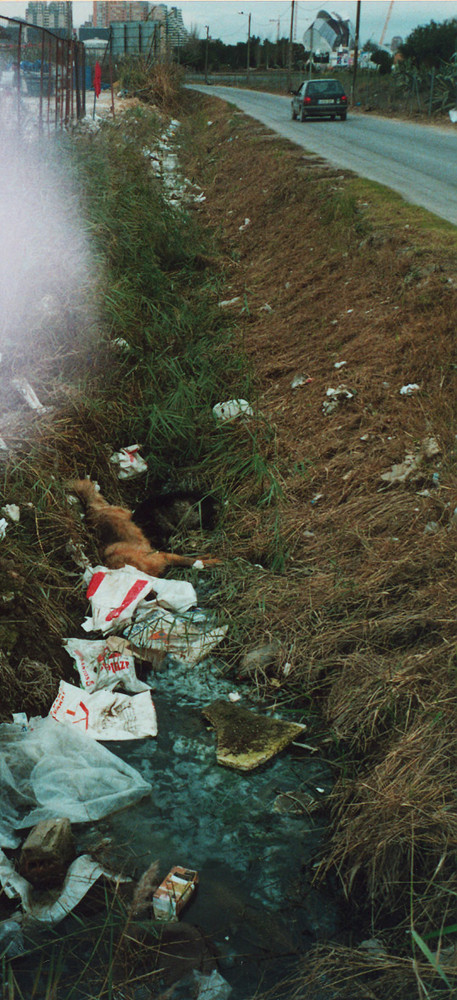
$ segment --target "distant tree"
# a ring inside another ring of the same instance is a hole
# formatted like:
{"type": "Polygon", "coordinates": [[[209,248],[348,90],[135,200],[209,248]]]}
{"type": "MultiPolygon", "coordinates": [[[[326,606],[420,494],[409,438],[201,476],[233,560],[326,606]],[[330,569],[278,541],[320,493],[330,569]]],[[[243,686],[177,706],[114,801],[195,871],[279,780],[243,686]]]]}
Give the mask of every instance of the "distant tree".
{"type": "Polygon", "coordinates": [[[371,62],[378,66],[380,75],[386,75],[390,73],[392,69],[393,59],[392,55],[385,50],[375,45],[371,45],[368,50],[371,54],[370,56],[371,62]]]}
{"type": "Polygon", "coordinates": [[[398,50],[404,58],[410,59],[418,67],[424,65],[428,67],[438,67],[442,61],[449,62],[456,52],[457,44],[457,18],[438,23],[432,20],[428,25],[415,28],[398,50]]]}

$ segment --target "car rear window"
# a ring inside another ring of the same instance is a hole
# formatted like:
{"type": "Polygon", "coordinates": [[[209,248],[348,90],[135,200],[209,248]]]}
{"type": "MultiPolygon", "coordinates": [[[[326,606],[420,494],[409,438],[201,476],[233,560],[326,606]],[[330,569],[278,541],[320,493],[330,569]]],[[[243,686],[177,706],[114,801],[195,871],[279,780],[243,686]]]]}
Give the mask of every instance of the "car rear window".
{"type": "Polygon", "coordinates": [[[308,84],[307,92],[309,96],[323,97],[326,96],[338,96],[343,94],[343,87],[338,81],[332,80],[327,81],[315,81],[308,84]]]}

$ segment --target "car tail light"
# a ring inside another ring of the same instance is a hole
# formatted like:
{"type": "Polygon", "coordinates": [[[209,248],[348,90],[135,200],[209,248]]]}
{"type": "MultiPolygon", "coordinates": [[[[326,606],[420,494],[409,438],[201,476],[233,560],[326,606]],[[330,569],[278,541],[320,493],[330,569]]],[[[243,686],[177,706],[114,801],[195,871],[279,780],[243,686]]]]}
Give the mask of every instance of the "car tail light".
{"type": "Polygon", "coordinates": [[[342,95],[340,99],[343,103],[344,102],[348,103],[347,102],[348,99],[346,95],[342,95]]]}
{"type": "Polygon", "coordinates": [[[306,104],[310,104],[312,99],[311,98],[310,96],[305,96],[304,99],[304,103],[306,104]]]}

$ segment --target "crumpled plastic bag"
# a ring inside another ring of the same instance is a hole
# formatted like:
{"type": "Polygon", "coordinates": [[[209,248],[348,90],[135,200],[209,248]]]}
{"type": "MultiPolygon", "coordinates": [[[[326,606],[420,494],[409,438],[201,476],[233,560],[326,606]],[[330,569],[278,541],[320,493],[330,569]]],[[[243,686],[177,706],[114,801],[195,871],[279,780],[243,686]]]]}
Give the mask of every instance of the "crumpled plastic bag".
{"type": "Polygon", "coordinates": [[[120,480],[130,479],[147,472],[147,464],[139,454],[140,445],[133,445],[122,449],[117,453],[113,454],[110,459],[111,463],[119,467],[118,476],[120,480]]]}
{"type": "Polygon", "coordinates": [[[67,817],[71,822],[84,823],[97,820],[136,802],[151,792],[151,787],[136,770],[73,726],[62,726],[50,717],[32,719],[26,729],[22,724],[6,723],[0,725],[0,846],[11,848],[17,847],[21,840],[13,831],[31,827],[43,820],[67,817]]]}
{"type": "Polygon", "coordinates": [[[50,710],[50,716],[66,728],[78,726],[81,731],[94,740],[111,741],[138,739],[157,735],[157,722],[155,709],[151,696],[150,690],[131,696],[115,691],[104,689],[89,694],[61,680],[58,694],[50,710]]]}
{"type": "MultiPolygon", "coordinates": [[[[91,603],[92,611],[92,618],[87,618],[82,626],[85,631],[101,631],[105,633],[118,631],[120,625],[131,620],[137,607],[152,591],[156,595],[156,603],[177,612],[184,612],[198,603],[196,593],[191,583],[153,577],[142,573],[137,569],[128,565],[115,570],[100,566],[95,567],[87,592],[87,596],[91,603]]],[[[151,610],[155,605],[151,602],[151,610]]]]}
{"type": "Polygon", "coordinates": [[[64,640],[64,647],[73,659],[80,678],[82,687],[90,693],[103,689],[113,689],[121,685],[127,693],[137,693],[150,690],[148,685],[136,677],[134,655],[130,652],[128,642],[120,637],[110,636],[104,640],[88,640],[71,638],[64,640]]]}
{"type": "Polygon", "coordinates": [[[62,887],[58,893],[52,893],[45,901],[35,894],[29,882],[16,871],[10,859],[0,850],[0,883],[7,897],[11,899],[20,898],[24,913],[34,922],[49,925],[56,925],[66,917],[81,901],[95,882],[103,875],[113,882],[128,882],[130,879],[116,875],[103,868],[87,854],[78,856],[68,869],[62,887]]]}
{"type": "Polygon", "coordinates": [[[212,411],[214,418],[221,422],[226,422],[231,421],[241,416],[254,416],[253,410],[248,401],[241,399],[234,399],[219,403],[214,405],[212,411]]]}
{"type": "Polygon", "coordinates": [[[205,614],[197,608],[179,616],[160,608],[148,610],[146,601],[138,610],[134,620],[125,630],[125,634],[134,647],[139,649],[164,650],[171,657],[193,666],[209,654],[224,639],[229,626],[211,627],[205,614]]]}

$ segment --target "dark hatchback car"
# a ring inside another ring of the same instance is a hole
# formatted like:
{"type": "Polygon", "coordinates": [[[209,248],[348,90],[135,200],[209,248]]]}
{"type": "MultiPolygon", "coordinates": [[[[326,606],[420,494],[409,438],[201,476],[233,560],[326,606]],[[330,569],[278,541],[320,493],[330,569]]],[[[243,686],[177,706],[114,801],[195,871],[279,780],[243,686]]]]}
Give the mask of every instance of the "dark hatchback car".
{"type": "Polygon", "coordinates": [[[302,122],[308,118],[323,117],[329,117],[333,120],[338,116],[343,122],[347,117],[347,108],[348,100],[342,85],[337,79],[312,79],[304,82],[293,95],[292,104],[292,119],[295,120],[299,117],[302,122]]]}

